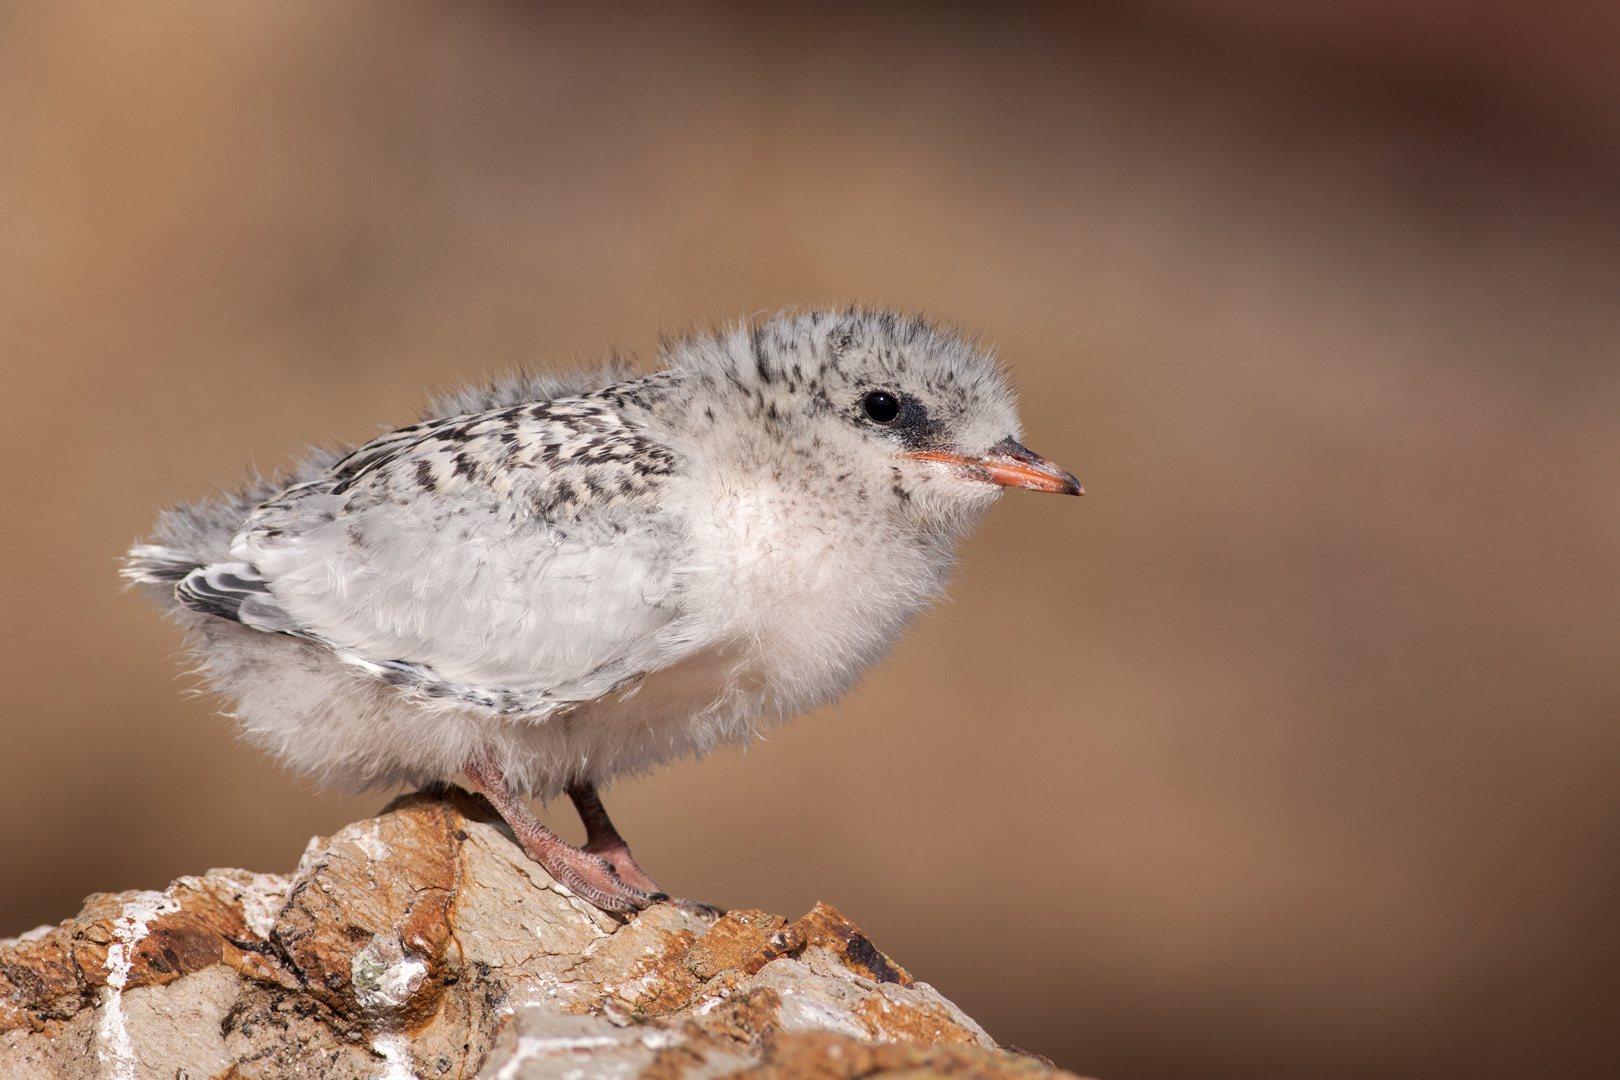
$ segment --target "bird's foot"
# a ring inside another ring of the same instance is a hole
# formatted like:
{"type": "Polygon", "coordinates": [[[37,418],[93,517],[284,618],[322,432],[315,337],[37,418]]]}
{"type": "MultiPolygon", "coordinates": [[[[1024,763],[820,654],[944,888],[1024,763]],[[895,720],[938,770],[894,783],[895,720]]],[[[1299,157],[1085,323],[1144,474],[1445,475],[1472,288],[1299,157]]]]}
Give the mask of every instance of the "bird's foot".
{"type": "Polygon", "coordinates": [[[611,842],[598,839],[590,839],[579,849],[586,853],[595,856],[609,864],[613,871],[622,882],[651,894],[664,892],[639,866],[634,860],[627,845],[615,836],[611,842]]]}
{"type": "MultiPolygon", "coordinates": [[[[636,863],[627,844],[614,826],[601,801],[595,785],[589,781],[577,780],[566,788],[586,828],[587,836],[582,851],[608,861],[621,882],[651,894],[665,895],[663,890],[636,863]]],[[[712,923],[725,913],[722,909],[697,901],[668,897],[669,902],[707,923],[712,923]]]]}
{"type": "Polygon", "coordinates": [[[706,924],[712,925],[726,914],[726,910],[704,902],[686,898],[671,897],[666,901],[691,916],[700,920],[706,924]]]}
{"type": "Polygon", "coordinates": [[[620,913],[637,912],[670,897],[637,870],[640,881],[625,881],[612,861],[605,857],[571,846],[548,831],[540,843],[532,843],[530,838],[519,834],[519,840],[528,856],[539,864],[560,884],[576,895],[604,911],[620,913]]]}
{"type": "Polygon", "coordinates": [[[507,823],[524,852],[564,888],[602,910],[615,913],[634,913],[668,898],[630,859],[628,849],[616,834],[598,836],[599,847],[611,847],[615,840],[633,880],[624,880],[610,858],[568,844],[537,820],[528,806],[508,785],[500,769],[486,757],[469,762],[463,769],[476,790],[485,797],[507,823]]]}
{"type": "Polygon", "coordinates": [[[599,839],[586,843],[581,850],[584,854],[596,857],[607,863],[619,882],[673,905],[706,923],[712,924],[726,913],[721,908],[698,901],[670,896],[636,864],[623,840],[605,842],[599,839]]]}
{"type": "Polygon", "coordinates": [[[537,820],[525,801],[510,788],[498,767],[487,756],[472,760],[463,768],[471,783],[506,821],[524,852],[566,889],[607,913],[634,913],[661,901],[670,901],[694,916],[711,923],[724,913],[719,909],[700,902],[670,898],[635,862],[602,805],[594,786],[581,780],[567,789],[587,828],[587,842],[581,849],[567,843],[537,820]]]}

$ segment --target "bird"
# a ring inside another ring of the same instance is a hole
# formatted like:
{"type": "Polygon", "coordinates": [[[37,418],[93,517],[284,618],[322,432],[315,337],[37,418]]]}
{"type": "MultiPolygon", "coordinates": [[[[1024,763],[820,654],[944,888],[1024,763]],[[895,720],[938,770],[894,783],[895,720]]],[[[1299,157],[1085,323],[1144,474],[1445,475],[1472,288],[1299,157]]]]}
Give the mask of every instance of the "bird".
{"type": "Polygon", "coordinates": [[[569,891],[606,912],[633,913],[670,897],[636,863],[598,793],[612,779],[750,740],[764,727],[839,698],[945,588],[962,537],[1007,487],[1083,495],[1074,476],[1023,446],[1013,390],[995,351],[946,323],[888,308],[789,310],[661,340],[658,370],[638,376],[623,359],[566,375],[520,372],[440,397],[417,422],[350,449],[317,450],[289,473],[162,513],[151,541],[130,548],[120,573],[154,593],[181,624],[206,684],[228,702],[244,735],[297,773],[354,791],[399,785],[441,790],[460,774],[505,820],[523,851],[569,891]],[[586,828],[583,846],[569,845],[537,819],[527,800],[568,794],[586,828]]]}

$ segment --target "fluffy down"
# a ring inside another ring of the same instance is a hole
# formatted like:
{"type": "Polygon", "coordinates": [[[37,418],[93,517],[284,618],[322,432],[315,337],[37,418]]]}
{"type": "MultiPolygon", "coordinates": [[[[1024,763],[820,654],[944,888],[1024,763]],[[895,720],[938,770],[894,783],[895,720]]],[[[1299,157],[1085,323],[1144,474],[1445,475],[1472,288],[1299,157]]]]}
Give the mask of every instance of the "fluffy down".
{"type": "Polygon", "coordinates": [[[123,573],[155,594],[182,624],[209,686],[231,702],[244,734],[299,772],[353,789],[448,780],[478,754],[495,763],[515,789],[550,796],[576,780],[594,783],[751,737],[756,727],[828,701],[847,689],[945,585],[957,540],[1008,483],[936,464],[942,454],[977,462],[1019,435],[1012,394],[998,365],[973,342],[925,320],[884,311],[800,313],[665,344],[662,370],[633,379],[617,362],[566,378],[525,375],[443,396],[417,423],[349,451],[317,451],[288,476],[254,481],[235,493],[165,512],[151,542],[131,549],[123,573]],[[896,401],[894,416],[871,403],[885,393],[896,401]]]}

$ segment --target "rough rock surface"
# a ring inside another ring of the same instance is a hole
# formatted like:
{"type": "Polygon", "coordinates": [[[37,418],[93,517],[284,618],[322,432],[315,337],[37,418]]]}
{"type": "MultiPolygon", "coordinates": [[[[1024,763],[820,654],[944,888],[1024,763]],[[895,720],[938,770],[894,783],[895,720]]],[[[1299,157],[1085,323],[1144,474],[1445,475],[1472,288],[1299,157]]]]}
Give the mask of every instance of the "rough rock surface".
{"type": "Polygon", "coordinates": [[[629,921],[607,916],[567,892],[521,853],[485,805],[457,791],[443,798],[408,795],[379,815],[312,842],[291,877],[224,869],[179,879],[164,891],[93,895],[77,918],[0,942],[0,1076],[12,1080],[278,1080],[282,1077],[537,1080],[548,1077],[981,1077],[1066,1077],[1042,1059],[999,1047],[950,1001],[894,964],[835,909],[821,903],[797,921],[755,911],[732,911],[714,922],[674,904],[659,904],[629,921]]]}

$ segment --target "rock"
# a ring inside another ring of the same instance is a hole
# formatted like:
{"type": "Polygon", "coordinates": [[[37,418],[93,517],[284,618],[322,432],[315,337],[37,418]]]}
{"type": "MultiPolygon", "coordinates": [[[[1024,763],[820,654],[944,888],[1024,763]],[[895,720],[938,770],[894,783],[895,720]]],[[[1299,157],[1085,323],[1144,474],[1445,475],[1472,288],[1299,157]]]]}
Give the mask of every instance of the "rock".
{"type": "Polygon", "coordinates": [[[456,792],[402,797],[380,815],[312,841],[291,877],[223,869],[177,880],[165,891],[93,895],[77,918],[0,942],[0,1075],[11,1080],[276,1080],[281,1077],[536,1080],[553,1076],[692,1077],[1066,1077],[1041,1058],[1000,1047],[973,1021],[929,985],[914,980],[832,907],[821,903],[797,921],[752,910],[714,916],[664,903],[625,921],[575,898],[523,855],[484,803],[456,792]]]}

